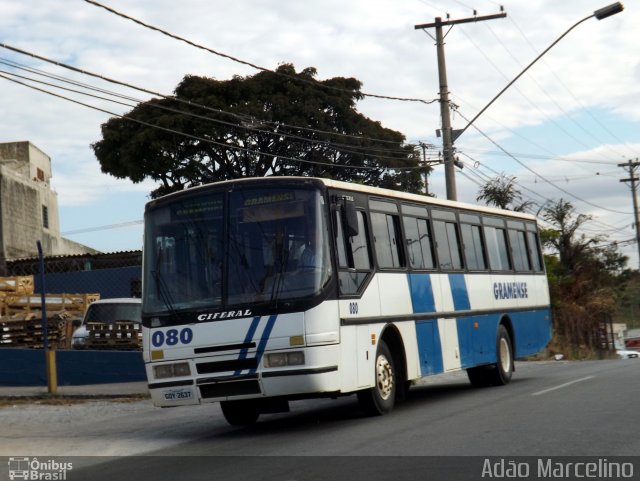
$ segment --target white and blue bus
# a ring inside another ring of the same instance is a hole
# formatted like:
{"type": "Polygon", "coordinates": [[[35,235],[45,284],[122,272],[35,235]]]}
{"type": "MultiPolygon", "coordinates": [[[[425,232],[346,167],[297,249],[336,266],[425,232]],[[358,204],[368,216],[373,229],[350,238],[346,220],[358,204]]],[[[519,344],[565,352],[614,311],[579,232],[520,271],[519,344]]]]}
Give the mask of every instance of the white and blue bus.
{"type": "Polygon", "coordinates": [[[385,414],[405,395],[411,383],[425,376],[465,369],[473,386],[504,385],[511,380],[515,359],[541,352],[551,338],[550,300],[535,218],[531,215],[430,198],[423,196],[318,178],[270,177],[227,181],[187,189],[149,202],[146,207],[143,261],[143,327],[144,357],[152,400],[159,406],[176,406],[219,401],[227,421],[235,425],[254,423],[261,413],[287,411],[290,400],[357,393],[361,407],[368,414],[385,414]]]}

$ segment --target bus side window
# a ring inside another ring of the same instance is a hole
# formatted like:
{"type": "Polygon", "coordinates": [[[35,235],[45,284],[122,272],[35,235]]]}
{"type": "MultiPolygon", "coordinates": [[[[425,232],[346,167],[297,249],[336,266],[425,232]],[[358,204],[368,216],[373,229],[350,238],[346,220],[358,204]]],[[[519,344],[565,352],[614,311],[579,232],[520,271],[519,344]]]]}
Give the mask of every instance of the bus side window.
{"type": "Polygon", "coordinates": [[[511,270],[511,265],[507,249],[506,230],[499,228],[485,225],[484,228],[491,269],[498,271],[507,271],[511,270]]]}
{"type": "Polygon", "coordinates": [[[359,230],[358,235],[350,238],[351,242],[351,248],[354,264],[354,268],[358,270],[370,270],[372,266],[370,252],[367,230],[365,223],[363,211],[357,211],[358,221],[358,228],[359,230]]]}
{"type": "Polygon", "coordinates": [[[405,266],[403,253],[401,249],[401,234],[398,216],[382,213],[372,212],[371,217],[373,236],[378,264],[380,268],[400,268],[405,266]]]}
{"type": "Polygon", "coordinates": [[[537,272],[541,272],[544,270],[541,256],[540,254],[538,238],[537,234],[533,232],[528,232],[526,233],[528,244],[528,248],[531,259],[533,270],[537,272]]]}
{"type": "Polygon", "coordinates": [[[338,274],[340,294],[345,295],[355,295],[364,284],[366,279],[370,275],[372,266],[368,238],[367,230],[364,218],[364,212],[357,210],[358,228],[358,235],[351,237],[347,237],[341,218],[340,213],[336,211],[336,239],[339,270],[338,274]]]}
{"type": "Polygon", "coordinates": [[[404,216],[403,221],[406,238],[407,248],[409,258],[409,262],[412,268],[417,269],[434,269],[435,267],[433,246],[432,237],[428,222],[426,219],[404,216]]]}
{"type": "Polygon", "coordinates": [[[439,263],[440,268],[444,270],[459,270],[463,268],[458,232],[456,227],[456,223],[452,222],[447,222],[439,220],[434,220],[433,224],[439,263]]]}
{"type": "Polygon", "coordinates": [[[465,255],[465,259],[469,270],[487,270],[487,265],[484,250],[484,244],[481,233],[481,225],[461,224],[461,229],[465,255]]]}
{"type": "Polygon", "coordinates": [[[531,267],[528,255],[524,231],[509,229],[508,233],[510,242],[515,271],[531,271],[531,267]]]}
{"type": "Polygon", "coordinates": [[[338,266],[344,268],[351,267],[347,256],[345,241],[345,236],[344,231],[342,225],[342,220],[340,212],[336,212],[335,215],[336,237],[336,241],[338,260],[338,266]]]}

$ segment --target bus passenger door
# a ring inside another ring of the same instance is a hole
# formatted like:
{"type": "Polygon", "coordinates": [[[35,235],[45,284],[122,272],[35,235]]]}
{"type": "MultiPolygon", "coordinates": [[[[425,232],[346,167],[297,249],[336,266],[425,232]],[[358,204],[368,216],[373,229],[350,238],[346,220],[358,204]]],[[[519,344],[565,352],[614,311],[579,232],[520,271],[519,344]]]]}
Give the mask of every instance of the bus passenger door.
{"type": "Polygon", "coordinates": [[[447,319],[438,319],[438,327],[442,348],[443,367],[445,372],[455,370],[459,370],[461,366],[459,343],[458,339],[457,320],[454,318],[449,318],[447,319]]]}
{"type": "MultiPolygon", "coordinates": [[[[457,325],[457,318],[438,318],[437,322],[440,339],[442,354],[443,368],[445,372],[460,369],[461,364],[457,325]]],[[[436,299],[436,307],[438,311],[452,313],[456,308],[448,275],[444,274],[445,275],[433,276],[434,286],[434,295],[436,299]]]]}
{"type": "Polygon", "coordinates": [[[372,335],[371,330],[369,326],[357,326],[356,332],[357,332],[357,364],[357,383],[358,387],[370,387],[373,380],[374,370],[372,357],[375,357],[375,351],[370,350],[372,335]]]}

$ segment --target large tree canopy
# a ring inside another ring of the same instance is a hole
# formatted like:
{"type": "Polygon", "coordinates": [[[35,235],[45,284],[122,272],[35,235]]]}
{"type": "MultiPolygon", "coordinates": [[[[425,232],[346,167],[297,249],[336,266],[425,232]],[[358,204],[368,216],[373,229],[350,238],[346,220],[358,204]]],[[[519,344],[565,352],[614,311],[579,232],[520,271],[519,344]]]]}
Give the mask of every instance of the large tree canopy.
{"type": "Polygon", "coordinates": [[[187,75],[175,89],[175,98],[153,99],[140,104],[122,118],[112,118],[102,126],[102,140],[91,145],[104,173],[138,182],[148,178],[158,181],[161,186],[151,194],[156,197],[190,185],[251,176],[284,175],[304,175],[325,177],[415,192],[422,189],[421,170],[391,170],[386,167],[417,167],[421,159],[413,148],[404,144],[405,138],[400,132],[391,130],[357,112],[355,104],[361,97],[361,83],[353,78],[334,78],[315,82],[316,69],[310,67],[297,73],[292,65],[284,64],[274,72],[264,71],[252,76],[238,77],[223,81],[187,75]]]}

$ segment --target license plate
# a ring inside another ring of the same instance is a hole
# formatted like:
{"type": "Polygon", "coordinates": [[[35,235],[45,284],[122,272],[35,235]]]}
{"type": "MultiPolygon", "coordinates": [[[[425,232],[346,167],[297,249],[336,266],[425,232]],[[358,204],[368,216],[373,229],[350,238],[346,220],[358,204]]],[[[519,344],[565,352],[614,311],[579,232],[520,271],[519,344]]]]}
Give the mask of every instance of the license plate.
{"type": "Polygon", "coordinates": [[[193,390],[190,388],[182,388],[178,389],[164,390],[163,395],[165,401],[191,401],[193,398],[193,390]]]}

